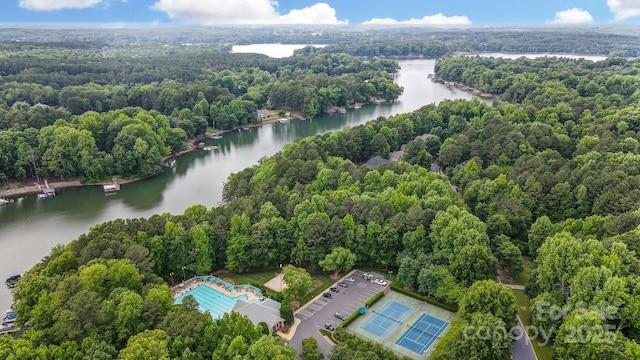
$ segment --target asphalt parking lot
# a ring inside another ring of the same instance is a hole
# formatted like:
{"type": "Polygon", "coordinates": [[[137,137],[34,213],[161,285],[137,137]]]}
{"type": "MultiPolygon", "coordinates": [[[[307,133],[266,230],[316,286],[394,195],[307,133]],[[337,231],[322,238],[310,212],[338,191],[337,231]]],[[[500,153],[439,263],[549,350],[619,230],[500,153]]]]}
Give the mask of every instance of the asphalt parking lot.
{"type": "MultiPolygon", "coordinates": [[[[302,321],[298,326],[295,334],[291,341],[294,346],[301,348],[301,339],[312,336],[317,339],[320,351],[327,354],[331,351],[331,346],[320,334],[319,329],[324,327],[324,324],[329,323],[336,326],[342,322],[334,316],[336,312],[341,312],[347,317],[359,309],[365,306],[365,302],[378,292],[382,290],[383,286],[378,285],[368,280],[363,279],[364,272],[356,270],[351,273],[340,280],[335,282],[333,286],[339,289],[338,293],[332,292],[327,289],[332,295],[330,299],[320,296],[313,300],[297,311],[295,316],[302,321]],[[343,288],[336,284],[341,281],[345,282],[349,287],[343,288]],[[354,282],[343,280],[350,277],[354,278],[354,282]]],[[[377,278],[382,278],[382,275],[376,274],[372,274],[377,278]]]]}

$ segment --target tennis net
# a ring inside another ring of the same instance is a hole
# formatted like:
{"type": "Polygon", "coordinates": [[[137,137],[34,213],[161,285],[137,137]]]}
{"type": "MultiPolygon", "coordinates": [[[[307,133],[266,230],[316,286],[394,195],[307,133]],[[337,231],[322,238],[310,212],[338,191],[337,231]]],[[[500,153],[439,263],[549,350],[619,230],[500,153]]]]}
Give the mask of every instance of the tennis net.
{"type": "Polygon", "coordinates": [[[378,311],[374,310],[372,310],[374,313],[388,319],[393,321],[397,323],[402,323],[402,321],[400,321],[382,313],[378,311]]]}
{"type": "Polygon", "coordinates": [[[430,327],[436,327],[429,324],[425,324],[427,325],[426,327],[418,326],[424,324],[422,323],[418,325],[410,325],[409,328],[412,329],[416,330],[420,332],[434,337],[439,337],[438,332],[440,332],[441,328],[439,328],[434,332],[429,331],[430,327]]]}

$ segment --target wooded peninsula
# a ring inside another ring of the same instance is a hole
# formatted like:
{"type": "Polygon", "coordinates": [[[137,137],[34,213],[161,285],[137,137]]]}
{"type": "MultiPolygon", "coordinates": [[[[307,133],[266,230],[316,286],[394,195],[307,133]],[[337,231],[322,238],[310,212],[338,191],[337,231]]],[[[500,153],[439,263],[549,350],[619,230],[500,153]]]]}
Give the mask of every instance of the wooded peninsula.
{"type": "MultiPolygon", "coordinates": [[[[411,113],[373,119],[366,124],[295,141],[275,155],[231,176],[225,184],[222,205],[196,204],[181,214],[158,214],[146,219],[121,219],[96,225],[71,243],[55,247],[48,256],[21,277],[14,290],[18,323],[25,325],[12,336],[0,336],[0,357],[8,359],[57,358],[72,359],[298,359],[298,350],[233,311],[217,321],[197,311],[191,302],[175,305],[169,284],[178,268],[199,276],[223,270],[242,275],[289,264],[320,274],[336,249],[356,258],[351,267],[394,271],[394,290],[408,292],[458,313],[437,343],[430,359],[511,359],[513,345],[507,333],[488,339],[466,337],[467,328],[508,329],[519,323],[552,330],[551,342],[536,349],[539,359],[640,358],[640,67],[640,37],[609,29],[528,31],[499,29],[452,31],[402,28],[383,34],[340,29],[316,35],[288,32],[276,40],[286,43],[326,43],[324,49],[306,47],[287,59],[228,53],[232,32],[221,28],[214,42],[210,33],[184,29],[163,46],[154,43],[171,35],[161,30],[155,35],[133,30],[106,33],[91,31],[79,42],[75,31],[48,33],[18,28],[4,33],[0,56],[0,175],[4,182],[38,176],[79,177],[94,182],[109,176],[142,177],[161,170],[163,156],[185,150],[188,140],[214,129],[228,129],[260,122],[256,110],[292,111],[311,118],[334,106],[343,107],[376,99],[394,100],[403,92],[391,76],[399,69],[394,56],[437,57],[436,77],[499,96],[492,104],[459,100],[427,105],[411,113]],[[482,51],[572,53],[608,55],[602,62],[551,56],[512,59],[458,54],[482,51]],[[405,144],[402,160],[368,167],[366,161],[377,156],[385,158],[405,144]],[[512,291],[494,279],[526,287],[526,291],[512,291]],[[443,170],[430,171],[435,161],[443,170]],[[32,41],[8,41],[21,36],[32,41]],[[548,309],[567,309],[563,315],[548,309]]],[[[338,328],[331,337],[338,343],[327,357],[332,360],[396,359],[399,355],[338,328]]],[[[270,34],[238,29],[237,44],[274,41],[270,34]]],[[[312,289],[300,296],[272,293],[280,301],[310,299],[312,289]]],[[[322,359],[315,349],[302,347],[302,359],[322,359]]]]}

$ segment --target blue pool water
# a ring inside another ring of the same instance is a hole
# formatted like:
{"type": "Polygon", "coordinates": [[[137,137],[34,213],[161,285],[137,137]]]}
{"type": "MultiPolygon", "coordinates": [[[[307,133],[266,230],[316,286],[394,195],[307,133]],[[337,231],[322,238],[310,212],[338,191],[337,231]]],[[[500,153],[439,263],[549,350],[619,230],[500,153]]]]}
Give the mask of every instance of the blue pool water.
{"type": "Polygon", "coordinates": [[[181,304],[184,297],[190,295],[194,296],[195,300],[199,305],[199,309],[201,312],[208,311],[215,317],[220,317],[224,314],[232,310],[238,300],[247,301],[247,295],[240,295],[235,297],[231,297],[206,285],[198,285],[197,287],[177,297],[174,302],[176,304],[181,304]]]}

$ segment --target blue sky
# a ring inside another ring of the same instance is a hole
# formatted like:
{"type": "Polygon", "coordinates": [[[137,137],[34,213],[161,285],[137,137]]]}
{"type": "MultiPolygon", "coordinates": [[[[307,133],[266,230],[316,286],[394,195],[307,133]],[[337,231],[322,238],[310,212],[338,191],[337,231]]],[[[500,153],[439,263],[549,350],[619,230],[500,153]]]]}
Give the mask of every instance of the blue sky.
{"type": "Polygon", "coordinates": [[[457,0],[326,0],[322,1],[306,0],[84,0],[3,0],[0,21],[3,25],[46,23],[75,24],[92,24],[106,26],[125,26],[129,24],[156,26],[161,25],[269,24],[406,24],[477,26],[508,25],[587,24],[618,24],[640,23],[640,0],[457,0]]]}

